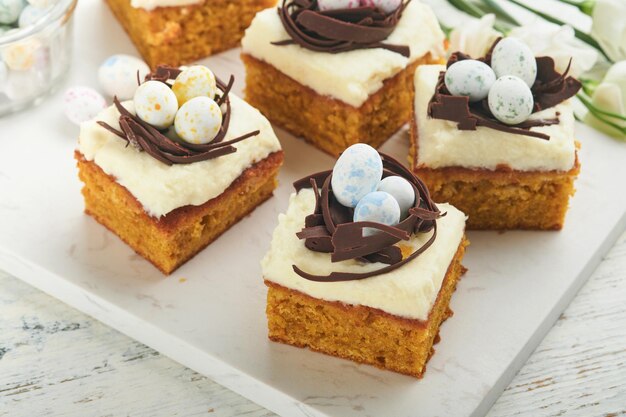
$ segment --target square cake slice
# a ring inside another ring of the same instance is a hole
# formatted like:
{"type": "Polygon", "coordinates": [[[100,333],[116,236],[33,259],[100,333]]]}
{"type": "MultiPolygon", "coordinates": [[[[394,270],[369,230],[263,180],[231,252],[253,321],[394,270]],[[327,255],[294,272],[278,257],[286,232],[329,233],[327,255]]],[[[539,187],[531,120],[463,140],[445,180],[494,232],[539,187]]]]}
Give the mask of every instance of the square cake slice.
{"type": "MultiPolygon", "coordinates": [[[[387,260],[367,255],[350,259],[336,260],[342,232],[335,231],[331,241],[337,245],[334,249],[325,245],[331,238],[320,231],[323,226],[318,200],[324,205],[324,189],[316,199],[317,188],[302,188],[291,196],[286,213],[279,216],[279,223],[274,232],[270,249],[262,262],[263,277],[268,288],[266,313],[270,340],[312,350],[420,378],[432,353],[442,322],[451,315],[450,300],[459,279],[465,271],[461,263],[468,242],[465,237],[465,215],[449,204],[438,204],[435,209],[444,214],[433,221],[437,224],[416,232],[380,253],[393,253],[387,249],[397,249],[402,263],[396,268],[387,260]]],[[[426,210],[434,207],[419,202],[415,204],[426,210]]],[[[361,246],[352,242],[347,245],[352,248],[361,246]]],[[[336,202],[330,196],[332,207],[336,202]]]]}
{"type": "Polygon", "coordinates": [[[105,0],[147,63],[153,68],[161,64],[179,66],[230,48],[236,47],[256,12],[276,4],[276,0],[105,0]]]}
{"type": "Polygon", "coordinates": [[[460,129],[458,120],[447,120],[431,117],[435,91],[442,86],[440,82],[445,66],[433,65],[419,67],[415,75],[415,93],[413,119],[411,125],[410,159],[415,172],[424,180],[436,201],[448,201],[468,215],[468,229],[528,229],[557,230],[562,228],[570,199],[574,192],[574,182],[580,170],[574,133],[575,121],[571,102],[567,100],[532,114],[526,123],[530,128],[507,130],[510,126],[499,128],[480,124],[472,129],[460,129]],[[535,122],[549,124],[533,126],[535,122]]]}
{"type": "MultiPolygon", "coordinates": [[[[118,236],[140,255],[149,261],[165,274],[169,274],[195,255],[255,208],[270,197],[277,185],[277,175],[284,159],[280,144],[269,123],[258,111],[226,89],[227,102],[222,106],[225,112],[217,141],[202,145],[186,143],[176,132],[183,132],[179,125],[170,127],[166,132],[157,130],[139,117],[137,101],[118,102],[106,109],[93,120],[85,123],[81,127],[78,148],[75,153],[80,178],[84,184],[82,191],[85,202],[85,212],[118,236]]],[[[182,105],[180,113],[192,112],[193,108],[182,105]]],[[[202,122],[207,115],[202,113],[195,119],[202,122]]],[[[201,97],[198,102],[210,101],[208,97],[201,97]]],[[[164,107],[162,102],[154,105],[164,107]]]]}
{"type": "MultiPolygon", "coordinates": [[[[423,64],[440,63],[443,55],[444,36],[432,11],[417,0],[407,3],[392,32],[381,44],[405,48],[406,56],[396,50],[386,49],[379,44],[356,49],[325,50],[295,42],[285,28],[279,9],[267,9],[257,14],[242,41],[242,59],[246,68],[245,99],[259,109],[272,123],[309,142],[326,153],[336,156],[349,146],[356,143],[366,143],[376,148],[409,121],[412,97],[412,78],[416,67],[423,64]]],[[[294,2],[287,0],[281,6],[291,11],[294,2]]],[[[316,9],[306,13],[320,13],[316,9]]]]}

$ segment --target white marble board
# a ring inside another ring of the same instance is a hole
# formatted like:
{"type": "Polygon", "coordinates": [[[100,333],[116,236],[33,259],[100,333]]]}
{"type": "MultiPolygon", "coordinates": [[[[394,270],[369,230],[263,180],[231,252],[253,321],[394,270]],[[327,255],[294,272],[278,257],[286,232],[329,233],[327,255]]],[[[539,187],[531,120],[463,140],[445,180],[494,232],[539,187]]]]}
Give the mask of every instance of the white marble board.
{"type": "MultiPolygon", "coordinates": [[[[92,219],[85,216],[73,156],[78,130],[63,118],[61,94],[57,94],[38,107],[0,120],[0,267],[53,296],[144,343],[271,410],[285,416],[477,416],[485,413],[552,325],[626,225],[626,193],[622,192],[626,171],[626,146],[579,124],[583,168],[563,232],[470,233],[471,244],[466,257],[467,272],[451,302],[455,315],[442,326],[442,339],[423,379],[419,380],[267,341],[265,320],[265,292],[259,262],[267,248],[278,213],[285,210],[293,179],[332,166],[332,158],[279,131],[287,159],[280,176],[281,185],[273,198],[167,279],[92,219]]],[[[96,85],[96,67],[111,53],[135,53],[128,39],[100,0],[79,3],[76,19],[76,57],[66,85],[96,85]]],[[[242,91],[243,73],[236,49],[206,61],[220,76],[237,75],[236,92],[242,91]]],[[[402,159],[407,154],[406,133],[399,134],[382,149],[402,159]]]]}

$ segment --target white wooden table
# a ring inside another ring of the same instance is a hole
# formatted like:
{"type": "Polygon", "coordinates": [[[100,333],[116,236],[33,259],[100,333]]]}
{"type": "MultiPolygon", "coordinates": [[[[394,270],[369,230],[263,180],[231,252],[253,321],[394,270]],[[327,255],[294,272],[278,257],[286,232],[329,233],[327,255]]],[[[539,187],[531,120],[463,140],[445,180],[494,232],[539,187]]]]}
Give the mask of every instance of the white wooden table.
{"type": "MultiPolygon", "coordinates": [[[[0,271],[0,416],[153,416],[270,416],[274,414],[129,338],[0,271]]],[[[615,246],[491,410],[488,416],[597,416],[612,417],[626,414],[626,232],[615,246]]]]}

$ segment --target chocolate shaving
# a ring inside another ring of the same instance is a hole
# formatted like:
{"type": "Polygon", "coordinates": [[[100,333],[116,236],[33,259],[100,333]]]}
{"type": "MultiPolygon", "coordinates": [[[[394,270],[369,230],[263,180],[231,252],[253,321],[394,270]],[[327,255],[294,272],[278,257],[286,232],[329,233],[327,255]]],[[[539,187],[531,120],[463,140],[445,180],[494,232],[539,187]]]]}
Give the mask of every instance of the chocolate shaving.
{"type": "Polygon", "coordinates": [[[374,7],[361,7],[350,9],[341,9],[325,11],[320,11],[317,2],[313,0],[283,0],[282,5],[278,10],[281,21],[291,39],[272,42],[273,45],[281,46],[292,44],[297,44],[307,49],[320,52],[337,53],[360,49],[382,48],[409,57],[411,52],[408,46],[382,43],[394,30],[400,19],[404,10],[411,0],[405,1],[395,10],[388,14],[374,7]]]}
{"type": "Polygon", "coordinates": [[[353,209],[341,205],[334,197],[331,186],[332,171],[320,172],[296,181],[294,185],[297,192],[305,188],[312,188],[316,197],[314,212],[306,217],[304,228],[296,234],[298,238],[303,239],[306,247],[312,251],[330,253],[332,262],[337,262],[354,259],[364,262],[380,262],[389,266],[366,273],[333,272],[326,276],[322,276],[310,274],[293,265],[294,272],[308,280],[322,282],[331,282],[357,280],[363,279],[389,272],[405,264],[418,256],[431,246],[437,235],[437,219],[443,216],[431,198],[427,188],[423,182],[411,172],[390,156],[380,153],[383,163],[383,178],[390,176],[399,176],[409,181],[413,188],[416,198],[413,206],[409,211],[408,217],[397,225],[391,226],[373,222],[352,222],[353,209]],[[433,231],[432,235],[427,242],[403,260],[401,249],[395,244],[401,241],[408,241],[413,233],[427,233],[433,231]],[[377,229],[376,233],[369,236],[363,236],[363,228],[377,229]]]}
{"type": "MultiPolygon", "coordinates": [[[[234,83],[234,77],[231,76],[227,85],[218,79],[217,83],[218,89],[222,91],[221,96],[216,98],[218,105],[226,104],[226,110],[223,115],[222,124],[216,137],[210,142],[206,144],[194,144],[171,139],[162,132],[141,119],[124,108],[118,99],[114,96],[114,104],[120,114],[119,122],[121,131],[102,121],[97,122],[100,126],[121,138],[136,149],[145,152],[159,161],[170,166],[174,164],[187,164],[212,159],[236,152],[236,148],[231,145],[257,135],[261,132],[257,130],[227,141],[223,141],[228,131],[231,115],[231,109],[229,93],[234,83]]],[[[176,78],[182,72],[177,67],[159,66],[155,71],[145,77],[145,81],[153,80],[165,83],[176,78]]]]}
{"type": "MultiPolygon", "coordinates": [[[[477,102],[470,102],[468,96],[453,96],[447,89],[444,82],[445,72],[440,72],[434,94],[428,106],[428,115],[433,118],[456,122],[458,130],[476,130],[477,126],[482,126],[509,133],[549,140],[550,136],[544,133],[530,130],[535,127],[559,124],[558,113],[556,118],[544,119],[530,119],[515,125],[509,125],[501,122],[495,118],[489,109],[487,98],[477,102]]],[[[568,75],[571,64],[571,60],[565,72],[560,75],[555,69],[554,60],[550,57],[536,57],[537,67],[537,78],[531,89],[534,101],[533,113],[550,108],[574,96],[582,86],[579,81],[568,75]]],[[[473,58],[461,52],[455,52],[450,57],[447,63],[447,67],[459,61],[473,58]]],[[[486,56],[477,60],[490,65],[492,52],[500,38],[492,46],[486,56]]]]}

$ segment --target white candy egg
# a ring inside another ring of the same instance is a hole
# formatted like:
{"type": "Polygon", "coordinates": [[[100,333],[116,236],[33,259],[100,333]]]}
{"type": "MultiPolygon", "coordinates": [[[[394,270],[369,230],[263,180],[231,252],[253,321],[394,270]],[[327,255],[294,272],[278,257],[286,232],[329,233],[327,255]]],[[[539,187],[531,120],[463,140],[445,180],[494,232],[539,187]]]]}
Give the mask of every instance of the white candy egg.
{"type": "Polygon", "coordinates": [[[29,5],[24,8],[19,17],[18,22],[18,27],[23,28],[32,25],[50,11],[46,8],[40,8],[29,5]]]}
{"type": "Polygon", "coordinates": [[[40,42],[34,39],[28,39],[26,40],[11,44],[5,47],[2,51],[2,58],[10,70],[23,71],[30,69],[35,64],[36,54],[40,46],[40,42]]]}
{"type": "Polygon", "coordinates": [[[222,122],[222,113],[217,103],[212,99],[208,97],[196,97],[191,99],[181,106],[175,118],[175,129],[179,137],[187,142],[195,144],[205,144],[210,142],[218,135],[222,122]]]}
{"type": "Polygon", "coordinates": [[[333,10],[351,8],[355,8],[360,6],[359,0],[318,0],[318,6],[321,11],[333,10]]]}
{"type": "Polygon", "coordinates": [[[383,179],[379,184],[376,191],[382,191],[391,195],[397,202],[400,208],[402,220],[408,216],[408,210],[415,204],[415,193],[411,184],[405,179],[399,176],[390,176],[383,179]]]}
{"type": "MultiPolygon", "coordinates": [[[[391,194],[381,191],[374,191],[361,198],[354,211],[353,222],[368,221],[385,224],[391,226],[398,224],[400,220],[401,212],[400,207],[398,203],[391,194]]],[[[376,229],[370,228],[363,228],[363,236],[369,236],[377,233],[376,229]]]]}
{"type": "Polygon", "coordinates": [[[80,124],[83,122],[91,120],[99,114],[107,105],[106,101],[98,92],[91,88],[78,86],[69,89],[64,93],[65,114],[69,120],[75,124],[80,124]]]}
{"type": "Polygon", "coordinates": [[[20,14],[26,5],[25,0],[0,0],[0,24],[5,24],[9,25],[15,23],[19,19],[20,14]]]}
{"type": "Polygon", "coordinates": [[[196,97],[208,97],[213,99],[217,92],[216,78],[211,70],[204,66],[197,65],[191,66],[181,72],[177,77],[171,88],[178,100],[179,106],[196,97]]]}
{"type": "Polygon", "coordinates": [[[398,9],[402,3],[402,0],[361,0],[361,6],[366,6],[375,7],[388,14],[398,9]]]}
{"type": "Polygon", "coordinates": [[[174,121],[178,109],[178,105],[176,97],[170,88],[165,84],[161,82],[152,80],[144,83],[138,87],[134,95],[134,99],[135,109],[138,117],[142,120],[157,128],[162,129],[169,127],[174,121]]]}
{"type": "Polygon", "coordinates": [[[444,79],[445,84],[448,90],[452,95],[459,96],[469,96],[469,100],[472,102],[480,101],[488,96],[489,90],[496,79],[495,73],[489,66],[482,62],[475,60],[462,60],[453,64],[447,69],[444,79]]]}
{"type": "Polygon", "coordinates": [[[530,88],[535,83],[537,72],[537,67],[536,60],[532,51],[525,43],[515,38],[505,38],[498,42],[493,51],[491,59],[491,65],[498,79],[499,78],[509,74],[521,78],[530,88]]]}
{"type": "Polygon", "coordinates": [[[59,0],[27,0],[29,4],[37,8],[46,8],[51,6],[55,4],[59,0]]]}
{"type": "Polygon", "coordinates": [[[375,191],[382,177],[383,168],[381,158],[378,152],[371,146],[364,144],[356,144],[347,148],[338,159],[334,167],[332,175],[331,185],[333,193],[340,204],[349,207],[355,207],[361,198],[371,192],[375,191]]]}
{"type": "Polygon", "coordinates": [[[121,100],[129,100],[133,97],[138,87],[137,75],[139,72],[139,80],[143,81],[145,77],[151,70],[144,61],[136,57],[122,54],[118,54],[107,58],[100,66],[98,72],[98,80],[101,87],[104,92],[111,97],[116,96],[121,100]]]}
{"type": "Polygon", "coordinates": [[[505,76],[496,80],[489,93],[488,102],[490,110],[496,119],[506,124],[512,125],[520,123],[526,120],[532,112],[534,104],[532,93],[527,84],[520,78],[513,76],[505,76]]]}

